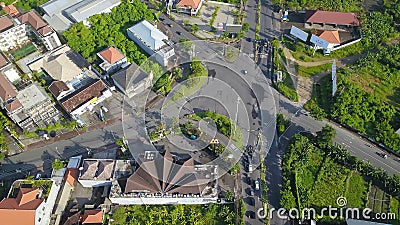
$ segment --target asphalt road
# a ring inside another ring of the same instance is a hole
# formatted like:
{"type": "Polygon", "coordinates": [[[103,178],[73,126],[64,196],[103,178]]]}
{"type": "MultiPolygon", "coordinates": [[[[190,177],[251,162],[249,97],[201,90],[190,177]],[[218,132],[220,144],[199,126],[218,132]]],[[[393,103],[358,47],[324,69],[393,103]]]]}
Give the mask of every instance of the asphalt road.
{"type": "Polygon", "coordinates": [[[70,139],[61,141],[39,148],[6,158],[5,160],[1,161],[2,165],[0,168],[0,179],[8,179],[16,175],[26,176],[30,173],[43,170],[48,173],[51,168],[51,164],[56,159],[66,159],[72,156],[87,153],[89,149],[93,149],[108,145],[115,143],[115,139],[122,133],[122,127],[120,123],[108,127],[83,134],[70,139]]]}
{"type": "Polygon", "coordinates": [[[248,54],[252,59],[255,51],[254,41],[255,39],[255,33],[257,21],[256,19],[257,1],[255,0],[248,0],[244,9],[245,13],[244,21],[248,23],[249,23],[250,27],[249,31],[246,32],[245,36],[246,37],[242,39],[241,44],[241,51],[247,54],[248,54]]]}
{"type": "Polygon", "coordinates": [[[336,136],[333,141],[349,150],[350,154],[355,156],[364,161],[369,161],[374,167],[380,167],[385,170],[390,174],[400,174],[400,159],[391,155],[386,159],[385,159],[379,155],[386,154],[386,153],[366,140],[362,138],[357,134],[350,131],[342,127],[328,121],[319,121],[310,116],[305,115],[301,113],[302,107],[298,105],[294,104],[274,90],[277,101],[279,101],[278,113],[282,113],[293,122],[289,129],[296,131],[293,133],[304,131],[308,131],[314,133],[322,129],[327,124],[336,129],[336,136]]]}

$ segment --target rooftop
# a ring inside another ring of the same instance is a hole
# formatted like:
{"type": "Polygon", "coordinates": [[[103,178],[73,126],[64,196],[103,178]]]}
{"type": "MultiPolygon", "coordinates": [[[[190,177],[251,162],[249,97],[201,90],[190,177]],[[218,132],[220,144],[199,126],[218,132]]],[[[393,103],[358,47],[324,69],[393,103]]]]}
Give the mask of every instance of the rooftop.
{"type": "Polygon", "coordinates": [[[8,63],[9,65],[9,62],[1,52],[0,53],[0,69],[7,65],[8,63]]]}
{"type": "Polygon", "coordinates": [[[90,64],[81,56],[77,53],[72,50],[67,46],[65,46],[57,50],[48,54],[32,63],[29,64],[29,68],[36,71],[45,70],[53,79],[66,82],[71,80],[75,77],[79,75],[85,70],[90,67],[90,64]]]}
{"type": "Polygon", "coordinates": [[[141,69],[137,64],[133,63],[130,66],[123,69],[114,74],[112,77],[122,88],[126,90],[129,85],[133,85],[137,84],[148,77],[149,77],[149,74],[148,74],[141,69]]]}
{"type": "Polygon", "coordinates": [[[147,21],[145,20],[144,20],[140,22],[129,28],[128,27],[128,31],[135,35],[137,39],[138,39],[144,44],[154,51],[157,51],[163,47],[166,46],[166,42],[168,39],[168,37],[158,29],[147,21]]]}
{"type": "Polygon", "coordinates": [[[22,107],[23,107],[21,103],[18,99],[16,99],[10,103],[9,102],[6,106],[7,111],[10,113],[11,113],[22,107]]]}
{"type": "Polygon", "coordinates": [[[82,225],[83,224],[102,224],[103,222],[103,211],[101,210],[85,210],[83,215],[81,218],[82,225]]]}
{"type": "Polygon", "coordinates": [[[0,217],[2,221],[6,221],[10,224],[14,224],[35,225],[35,211],[43,201],[43,199],[38,199],[39,189],[35,188],[21,188],[16,198],[7,198],[3,199],[0,203],[0,217]]]}
{"type": "Polygon", "coordinates": [[[329,42],[330,43],[336,44],[340,44],[340,40],[339,33],[337,30],[318,30],[316,35],[323,39],[329,42]]]}
{"type": "Polygon", "coordinates": [[[305,15],[306,21],[306,22],[311,23],[335,24],[337,25],[358,26],[360,25],[357,14],[356,13],[346,12],[335,12],[331,11],[313,10],[307,10],[305,15]]]}
{"type": "Polygon", "coordinates": [[[5,16],[0,17],[0,32],[2,32],[14,26],[14,23],[13,23],[11,18],[7,15],[3,15],[5,16]]]}
{"type": "Polygon", "coordinates": [[[101,57],[109,63],[112,64],[124,58],[125,57],[119,50],[114,47],[111,46],[98,53],[101,57]]]}
{"type": "Polygon", "coordinates": [[[180,7],[189,7],[194,9],[198,9],[197,8],[199,5],[201,1],[202,0],[181,0],[177,5],[180,7]]]}
{"type": "Polygon", "coordinates": [[[81,180],[109,180],[112,178],[115,161],[113,160],[104,160],[88,159],[83,161],[83,169],[79,178],[81,180]]]}
{"type": "Polygon", "coordinates": [[[45,101],[50,100],[48,95],[45,92],[42,87],[35,83],[34,83],[29,86],[19,91],[17,95],[18,100],[20,101],[23,106],[25,110],[28,110],[40,103],[45,101]]]}
{"type": "Polygon", "coordinates": [[[15,6],[11,4],[12,5],[5,6],[3,9],[6,13],[13,17],[15,17],[19,15],[19,12],[15,6]]]}
{"type": "Polygon", "coordinates": [[[17,96],[17,93],[14,88],[5,77],[1,72],[0,75],[0,97],[3,102],[13,98],[17,96]]]}
{"type": "Polygon", "coordinates": [[[97,79],[95,82],[86,87],[82,89],[77,91],[61,100],[61,104],[68,112],[72,112],[72,111],[88,101],[92,99],[100,96],[105,89],[106,91],[106,87],[105,85],[101,80],[97,79]]]}
{"type": "Polygon", "coordinates": [[[107,11],[107,9],[110,9],[120,4],[122,0],[84,0],[66,9],[65,8],[65,13],[69,15],[69,16],[73,21],[74,22],[79,22],[83,21],[96,14],[98,14],[107,11]]]}
{"type": "Polygon", "coordinates": [[[35,30],[38,30],[43,27],[47,25],[41,17],[33,10],[32,10],[28,12],[18,17],[18,18],[21,22],[22,23],[27,23],[31,25],[35,30]]]}
{"type": "Polygon", "coordinates": [[[121,0],[52,0],[40,6],[45,13],[44,18],[53,28],[59,31],[63,31],[67,29],[75,22],[79,22],[85,20],[93,15],[102,13],[107,11],[107,9],[111,8],[119,4],[121,0]]]}
{"type": "Polygon", "coordinates": [[[213,170],[209,171],[207,166],[199,165],[195,165],[194,159],[190,157],[183,159],[178,159],[175,157],[167,150],[163,156],[160,154],[156,154],[151,158],[144,156],[138,157],[138,162],[140,166],[126,181],[126,184],[123,191],[124,194],[136,193],[159,194],[175,194],[173,193],[188,194],[203,195],[203,192],[210,182],[214,180],[212,175],[215,171],[213,170]]]}
{"type": "Polygon", "coordinates": [[[53,81],[48,88],[48,89],[57,99],[63,91],[69,91],[69,87],[64,83],[66,82],[60,81],[53,81]]]}

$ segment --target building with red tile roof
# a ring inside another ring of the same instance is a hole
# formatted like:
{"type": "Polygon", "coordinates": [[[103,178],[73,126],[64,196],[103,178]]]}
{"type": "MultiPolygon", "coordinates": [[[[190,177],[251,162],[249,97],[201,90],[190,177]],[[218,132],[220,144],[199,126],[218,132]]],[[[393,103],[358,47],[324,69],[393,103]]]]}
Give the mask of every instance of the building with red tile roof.
{"type": "Polygon", "coordinates": [[[13,23],[11,18],[10,17],[6,15],[7,16],[4,16],[0,17],[0,32],[2,32],[14,26],[14,23],[13,23]]]}
{"type": "Polygon", "coordinates": [[[10,15],[6,14],[6,15],[0,17],[0,50],[3,51],[8,51],[17,47],[27,42],[29,39],[27,35],[26,29],[26,25],[17,23],[10,15]]]}
{"type": "Polygon", "coordinates": [[[56,33],[34,10],[32,10],[18,17],[18,18],[21,23],[29,24],[33,29],[38,37],[43,43],[48,50],[52,50],[62,45],[56,33]]]}
{"type": "Polygon", "coordinates": [[[16,97],[17,95],[17,93],[12,84],[10,83],[9,82],[1,72],[0,75],[0,99],[1,103],[6,102],[16,97]]]}
{"type": "Polygon", "coordinates": [[[192,15],[192,16],[197,14],[202,5],[203,1],[204,0],[180,0],[177,5],[177,9],[179,12],[186,13],[192,15]]]}
{"type": "Polygon", "coordinates": [[[17,8],[13,5],[12,4],[4,7],[3,6],[3,10],[8,14],[13,17],[17,17],[20,13],[17,8]]]}
{"type": "Polygon", "coordinates": [[[99,66],[107,73],[113,72],[114,71],[118,69],[124,64],[127,62],[127,58],[116,48],[112,46],[111,46],[96,54],[103,61],[99,66]]]}
{"type": "Polygon", "coordinates": [[[36,30],[38,30],[43,27],[47,25],[41,17],[33,10],[30,11],[18,17],[19,21],[22,23],[26,23],[30,25],[36,30]]]}
{"type": "Polygon", "coordinates": [[[337,25],[352,26],[350,27],[356,26],[360,26],[360,21],[359,23],[358,17],[356,13],[346,12],[335,12],[331,11],[313,10],[307,10],[305,15],[306,23],[315,24],[313,23],[321,24],[325,24],[337,26],[337,25]]]}
{"type": "Polygon", "coordinates": [[[24,225],[33,225],[38,224],[41,219],[39,213],[38,213],[41,209],[40,205],[44,204],[44,200],[38,197],[39,195],[39,189],[35,188],[21,188],[16,198],[7,198],[3,199],[0,203],[0,217],[3,225],[15,225],[19,224],[24,225]]]}
{"type": "Polygon", "coordinates": [[[103,222],[103,211],[101,210],[85,210],[83,215],[81,218],[81,223],[84,224],[102,224],[103,222]]]}
{"type": "Polygon", "coordinates": [[[106,86],[103,81],[97,79],[92,83],[84,88],[80,89],[60,100],[60,104],[66,111],[72,115],[79,115],[87,111],[88,107],[96,105],[107,98],[113,94],[106,88],[106,86]]]}
{"type": "Polygon", "coordinates": [[[336,30],[318,30],[316,35],[332,44],[337,44],[337,45],[341,43],[340,40],[339,32],[336,30]]]}
{"type": "Polygon", "coordinates": [[[77,180],[78,170],[77,168],[68,168],[66,172],[64,181],[70,185],[72,187],[74,187],[76,183],[77,180]]]}
{"type": "Polygon", "coordinates": [[[69,93],[70,93],[70,89],[66,84],[64,81],[59,81],[55,80],[57,81],[53,81],[48,88],[48,89],[57,100],[61,99],[69,93]]]}

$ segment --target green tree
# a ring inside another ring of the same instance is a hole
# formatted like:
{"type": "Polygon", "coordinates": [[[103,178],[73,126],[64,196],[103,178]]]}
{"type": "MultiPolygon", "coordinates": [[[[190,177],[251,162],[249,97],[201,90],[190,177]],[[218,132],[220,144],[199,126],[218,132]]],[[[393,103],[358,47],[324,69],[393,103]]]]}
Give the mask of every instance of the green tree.
{"type": "Polygon", "coordinates": [[[120,225],[124,225],[126,224],[127,214],[124,207],[123,206],[119,206],[114,210],[112,218],[113,218],[114,222],[111,224],[120,225]]]}
{"type": "Polygon", "coordinates": [[[52,164],[52,168],[55,170],[60,170],[60,169],[64,168],[64,163],[58,159],[56,159],[52,164]]]}
{"type": "Polygon", "coordinates": [[[250,26],[248,22],[245,22],[242,26],[242,30],[243,32],[247,32],[250,28],[250,26]]]}
{"type": "Polygon", "coordinates": [[[0,152],[0,161],[3,160],[4,160],[5,156],[6,155],[2,152],[0,152]]]}
{"type": "Polygon", "coordinates": [[[332,145],[333,138],[334,138],[336,134],[336,130],[332,127],[328,125],[325,125],[322,130],[317,132],[317,141],[319,146],[323,148],[326,148],[327,146],[332,145]]]}
{"type": "Polygon", "coordinates": [[[226,200],[231,201],[234,199],[234,193],[230,191],[227,191],[225,194],[225,196],[226,200]]]}
{"type": "Polygon", "coordinates": [[[192,31],[193,33],[197,33],[199,30],[199,26],[196,24],[192,24],[192,31]]]}

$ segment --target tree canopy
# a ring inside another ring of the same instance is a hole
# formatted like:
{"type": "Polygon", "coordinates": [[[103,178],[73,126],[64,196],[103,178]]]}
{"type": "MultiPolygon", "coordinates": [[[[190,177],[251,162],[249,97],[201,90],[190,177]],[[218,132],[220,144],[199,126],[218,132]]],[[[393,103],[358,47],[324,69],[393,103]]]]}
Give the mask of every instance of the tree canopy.
{"type": "Polygon", "coordinates": [[[81,54],[91,62],[95,61],[96,57],[96,53],[109,46],[115,46],[125,54],[130,62],[134,62],[139,65],[145,61],[147,57],[143,51],[131,40],[126,36],[126,30],[133,25],[142,20],[155,21],[155,14],[149,9],[147,8],[146,4],[138,0],[133,0],[129,3],[125,1],[116,7],[112,9],[111,13],[94,15],[89,18],[90,27],[85,26],[82,22],[74,24],[72,27],[63,33],[67,40],[70,47],[81,54]]]}

